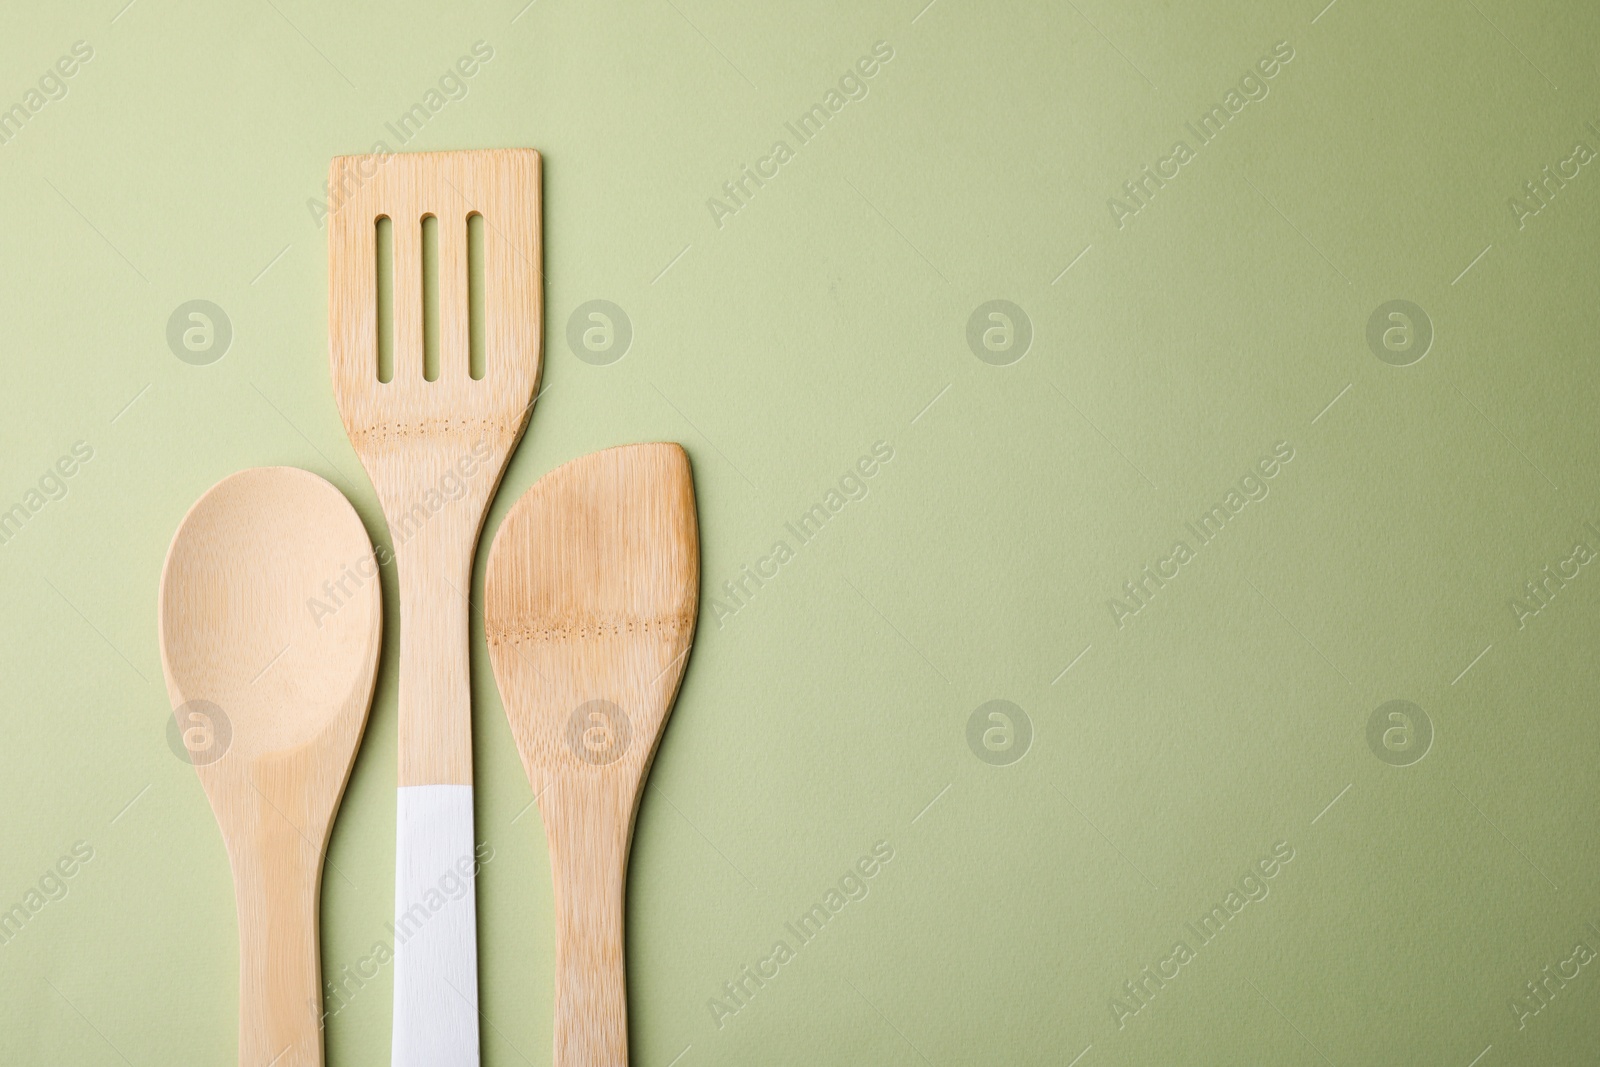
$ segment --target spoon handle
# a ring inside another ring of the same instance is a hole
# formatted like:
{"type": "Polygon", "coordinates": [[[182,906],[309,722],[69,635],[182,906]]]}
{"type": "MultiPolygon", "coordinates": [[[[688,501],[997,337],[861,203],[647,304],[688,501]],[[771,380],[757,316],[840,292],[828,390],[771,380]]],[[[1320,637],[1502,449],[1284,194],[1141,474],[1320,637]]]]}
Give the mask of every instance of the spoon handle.
{"type": "Polygon", "coordinates": [[[318,915],[322,854],[292,821],[302,813],[276,806],[260,792],[239,798],[240,805],[252,807],[253,840],[248,847],[231,849],[240,938],[240,1019],[239,1060],[241,1067],[321,1067],[323,1062],[318,915]]]}
{"type": "Polygon", "coordinates": [[[628,1045],[624,935],[624,900],[633,804],[614,783],[566,780],[558,781],[539,802],[550,846],[556,925],[556,997],[554,1027],[554,1067],[627,1067],[628,1045]]]}

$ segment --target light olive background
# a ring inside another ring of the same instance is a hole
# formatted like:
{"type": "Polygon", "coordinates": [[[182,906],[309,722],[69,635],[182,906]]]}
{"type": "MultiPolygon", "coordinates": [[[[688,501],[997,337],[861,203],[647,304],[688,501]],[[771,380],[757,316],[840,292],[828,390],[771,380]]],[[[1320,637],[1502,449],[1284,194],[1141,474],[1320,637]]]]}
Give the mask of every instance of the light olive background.
{"type": "MultiPolygon", "coordinates": [[[[483,545],[531,482],[571,457],[626,441],[681,440],[693,459],[703,542],[702,625],[638,818],[627,907],[631,1048],[635,1064],[1536,1064],[1593,1062],[1600,969],[1591,962],[1521,1027],[1511,999],[1600,935],[1595,641],[1600,573],[1586,566],[1521,628],[1511,600],[1600,523],[1595,352],[1599,167],[1587,165],[1520,227],[1507,201],[1583,142],[1600,150],[1600,14],[1582,2],[972,3],[738,5],[717,0],[354,4],[102,0],[5,12],[0,107],[18,101],[80,39],[94,56],[0,153],[4,385],[0,389],[0,509],[15,505],[80,440],[94,455],[0,550],[4,744],[0,908],[12,907],[80,840],[95,856],[0,952],[0,1061],[19,1064],[228,1063],[236,1057],[236,929],[226,854],[193,771],[170,752],[155,625],[156,578],[176,523],[207,486],[247,465],[297,464],[342,487],[379,543],[388,530],[336,414],[326,369],[326,233],[313,211],[332,154],[529,145],[544,152],[545,392],[488,517],[483,545]],[[1122,628],[1108,604],[1281,441],[1294,458],[1122,628]],[[895,858],[736,1014],[717,1020],[711,1003],[880,840],[895,858]],[[1423,308],[1435,337],[1421,361],[1393,367],[1368,348],[1368,318],[1391,299],[1423,308]],[[1395,767],[1368,748],[1368,717],[1390,699],[1423,708],[1434,737],[1422,761],[1395,767]],[[195,298],[223,308],[234,337],[220,361],[192,366],[168,348],[168,316],[195,298]],[[1031,348],[1008,366],[979,360],[966,341],[974,308],[1010,300],[1032,325],[1031,348]],[[633,338],[619,362],[585,362],[567,344],[569,316],[593,299],[622,308],[633,338]],[[980,759],[968,742],[968,717],[994,699],[1027,715],[1032,743],[1020,760],[980,759]],[[1294,56],[1210,145],[1186,131],[1281,40],[1294,56]],[[1206,946],[1186,931],[1282,841],[1295,858],[1206,946]],[[407,145],[386,129],[481,40],[494,55],[407,145]],[[786,129],[880,41],[894,54],[809,144],[786,129]],[[880,441],[894,454],[806,545],[786,529],[880,441]],[[1119,229],[1108,202],[1182,138],[1196,156],[1119,229]],[[720,227],[706,202],[782,139],[794,156],[720,227]],[[1182,939],[1196,957],[1121,1026],[1111,1001],[1182,939]],[[782,540],[794,555],[739,608],[722,589],[782,540]]],[[[483,1062],[547,1064],[551,1046],[552,906],[547,852],[473,618],[477,832],[494,850],[478,884],[483,1062]]],[[[396,616],[392,567],[384,573],[388,641],[369,725],[334,832],[323,896],[322,963],[334,979],[386,937],[393,890],[396,616]]],[[[382,966],[327,1024],[329,1064],[387,1063],[393,968],[382,966]]]]}

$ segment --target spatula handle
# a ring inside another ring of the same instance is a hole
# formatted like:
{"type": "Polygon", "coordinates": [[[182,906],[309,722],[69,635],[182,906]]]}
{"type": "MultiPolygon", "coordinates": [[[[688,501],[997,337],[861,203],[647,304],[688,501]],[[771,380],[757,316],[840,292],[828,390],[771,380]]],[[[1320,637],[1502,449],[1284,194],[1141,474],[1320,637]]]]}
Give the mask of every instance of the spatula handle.
{"type": "Polygon", "coordinates": [[[627,1002],[624,936],[624,902],[628,853],[631,839],[632,799],[617,796],[615,790],[558,783],[539,801],[551,849],[556,927],[556,992],[553,1067],[625,1067],[628,1062],[627,1002]]]}
{"type": "Polygon", "coordinates": [[[413,524],[403,515],[397,529],[392,525],[400,600],[398,716],[399,720],[398,785],[405,786],[472,784],[471,692],[469,662],[469,591],[478,524],[459,501],[413,524]]]}
{"type": "Polygon", "coordinates": [[[398,791],[395,943],[395,975],[392,1056],[393,1067],[476,1067],[479,1061],[474,862],[473,789],[465,785],[402,786],[398,791]]]}
{"type": "Polygon", "coordinates": [[[478,1067],[479,1043],[474,879],[471,875],[475,844],[471,758],[471,703],[468,664],[468,591],[476,528],[460,507],[426,517],[420,526],[394,531],[400,592],[399,737],[395,925],[395,988],[391,1060],[394,1067],[478,1067]]]}

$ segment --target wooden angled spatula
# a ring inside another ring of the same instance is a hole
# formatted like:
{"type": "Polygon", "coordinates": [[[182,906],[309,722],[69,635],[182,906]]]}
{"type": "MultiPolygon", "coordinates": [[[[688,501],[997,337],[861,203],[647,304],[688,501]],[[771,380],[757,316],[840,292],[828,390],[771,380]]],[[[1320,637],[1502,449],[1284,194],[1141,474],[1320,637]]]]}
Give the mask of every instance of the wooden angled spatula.
{"type": "Polygon", "coordinates": [[[495,538],[488,558],[484,615],[491,662],[521,758],[540,807],[550,848],[557,924],[554,1067],[621,1067],[628,1062],[623,923],[627,860],[641,788],[682,677],[697,618],[699,555],[695,501],[687,456],[677,444],[657,443],[613,448],[572,461],[540,479],[509,511],[495,538]]]}

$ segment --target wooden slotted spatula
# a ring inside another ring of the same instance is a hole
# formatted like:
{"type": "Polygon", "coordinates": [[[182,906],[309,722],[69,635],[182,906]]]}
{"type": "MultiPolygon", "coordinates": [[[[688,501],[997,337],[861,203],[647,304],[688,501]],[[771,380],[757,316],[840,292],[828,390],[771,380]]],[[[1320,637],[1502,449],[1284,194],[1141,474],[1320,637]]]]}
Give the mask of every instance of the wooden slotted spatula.
{"type": "Polygon", "coordinates": [[[473,557],[485,512],[529,415],[541,365],[540,158],[532,149],[335,157],[328,182],[338,205],[330,218],[330,348],[335,397],[348,435],[374,483],[389,529],[398,570],[400,634],[394,1017],[392,1061],[397,1067],[471,1067],[479,1062],[468,626],[473,557]],[[378,234],[381,223],[392,233],[392,322],[380,321],[378,234]],[[393,341],[393,380],[379,381],[380,332],[393,341]],[[437,337],[437,379],[428,381],[424,365],[425,338],[437,337]],[[482,338],[483,376],[471,377],[469,356],[475,337],[482,338]],[[425,229],[436,234],[436,273],[425,270],[425,229]],[[468,277],[473,253],[481,253],[482,279],[468,277]]]}
{"type": "Polygon", "coordinates": [[[618,447],[576,459],[540,479],[510,510],[493,540],[486,569],[485,626],[492,665],[513,734],[543,817],[550,849],[557,925],[554,1067],[624,1067],[628,1060],[623,924],[627,860],[641,788],[683,674],[698,612],[699,554],[695,504],[688,457],[675,443],[618,447]]]}
{"type": "Polygon", "coordinates": [[[172,539],[161,577],[157,610],[163,672],[184,745],[218,821],[232,868],[238,915],[241,971],[239,1050],[240,1067],[319,1067],[323,1062],[318,910],[325,849],[373,696],[382,621],[378,568],[362,522],[338,489],[303,469],[277,467],[244,470],[219,481],[192,506],[172,539]]]}

